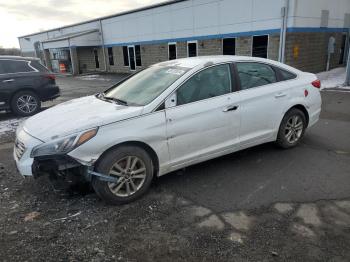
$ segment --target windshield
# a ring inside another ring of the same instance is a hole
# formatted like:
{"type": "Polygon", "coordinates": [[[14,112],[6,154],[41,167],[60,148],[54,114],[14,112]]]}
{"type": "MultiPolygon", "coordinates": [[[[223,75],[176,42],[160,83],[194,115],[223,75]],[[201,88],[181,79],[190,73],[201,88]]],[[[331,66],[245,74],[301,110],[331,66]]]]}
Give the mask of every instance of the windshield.
{"type": "Polygon", "coordinates": [[[133,105],[145,105],[151,102],[157,97],[178,79],[188,71],[191,69],[187,68],[172,66],[153,66],[136,74],[124,82],[109,90],[105,94],[105,98],[113,99],[117,101],[122,101],[126,104],[133,105]]]}

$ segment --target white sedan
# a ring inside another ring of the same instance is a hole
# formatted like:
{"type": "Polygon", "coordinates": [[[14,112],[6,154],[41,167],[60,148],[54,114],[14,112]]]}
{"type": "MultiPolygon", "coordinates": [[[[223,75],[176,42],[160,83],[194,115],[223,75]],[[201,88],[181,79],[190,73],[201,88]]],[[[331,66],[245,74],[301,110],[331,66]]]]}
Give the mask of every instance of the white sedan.
{"type": "Polygon", "coordinates": [[[65,102],[29,118],[17,128],[14,156],[19,172],[24,176],[38,177],[43,175],[70,180],[74,178],[81,178],[92,183],[93,188],[102,199],[115,204],[127,203],[139,197],[147,191],[153,178],[204,161],[260,144],[275,141],[283,148],[290,148],[296,146],[302,138],[306,129],[318,121],[321,110],[320,82],[314,74],[302,72],[296,69],[274,61],[256,58],[232,56],[214,56],[181,59],[156,64],[131,76],[102,93],[65,102]]]}

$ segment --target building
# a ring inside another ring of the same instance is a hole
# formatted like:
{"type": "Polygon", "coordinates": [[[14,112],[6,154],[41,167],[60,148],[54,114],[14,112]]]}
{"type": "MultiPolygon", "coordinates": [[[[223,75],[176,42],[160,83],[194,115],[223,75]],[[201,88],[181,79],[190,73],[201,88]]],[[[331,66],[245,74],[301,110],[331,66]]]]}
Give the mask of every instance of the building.
{"type": "Polygon", "coordinates": [[[20,37],[19,42],[23,56],[37,56],[53,71],[70,72],[74,74],[99,71],[116,72],[130,72],[141,69],[157,62],[191,56],[214,55],[218,54],[256,56],[282,61],[290,65],[306,71],[317,72],[326,70],[327,63],[331,69],[345,63],[349,42],[350,14],[350,0],[206,0],[175,0],[76,24],[20,37]]]}

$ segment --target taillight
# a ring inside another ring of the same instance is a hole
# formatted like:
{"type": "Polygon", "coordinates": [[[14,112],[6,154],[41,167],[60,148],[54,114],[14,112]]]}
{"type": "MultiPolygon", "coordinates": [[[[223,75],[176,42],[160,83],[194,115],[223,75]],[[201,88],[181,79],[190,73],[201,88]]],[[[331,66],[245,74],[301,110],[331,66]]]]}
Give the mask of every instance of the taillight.
{"type": "Polygon", "coordinates": [[[321,81],[317,79],[318,80],[316,80],[311,83],[314,87],[319,88],[321,88],[321,81]]]}
{"type": "Polygon", "coordinates": [[[46,78],[50,79],[51,80],[55,80],[56,78],[57,77],[53,74],[49,74],[45,76],[47,77],[46,78]]]}

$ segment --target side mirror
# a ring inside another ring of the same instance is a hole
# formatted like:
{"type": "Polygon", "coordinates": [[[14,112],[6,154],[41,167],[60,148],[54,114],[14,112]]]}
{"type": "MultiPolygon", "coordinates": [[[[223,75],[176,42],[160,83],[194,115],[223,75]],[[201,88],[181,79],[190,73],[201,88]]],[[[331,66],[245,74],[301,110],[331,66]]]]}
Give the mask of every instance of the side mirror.
{"type": "Polygon", "coordinates": [[[177,104],[177,97],[176,92],[174,93],[165,100],[165,108],[171,108],[176,106],[177,104]]]}

